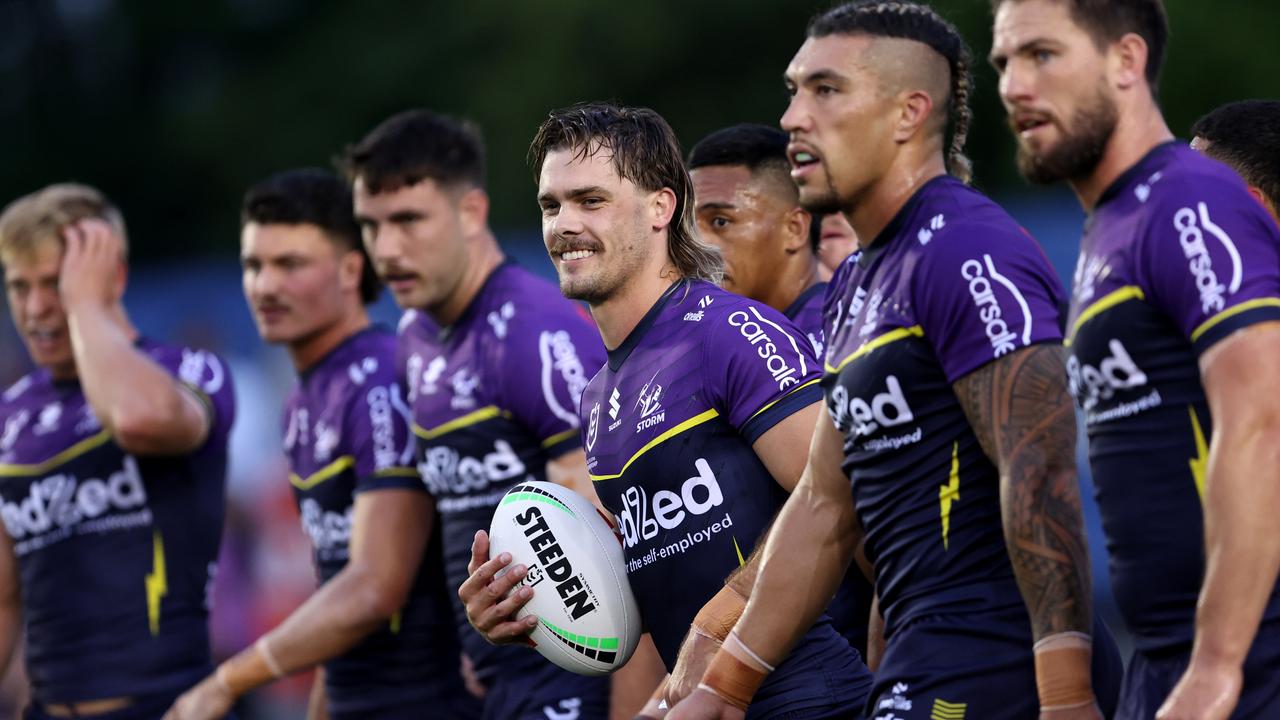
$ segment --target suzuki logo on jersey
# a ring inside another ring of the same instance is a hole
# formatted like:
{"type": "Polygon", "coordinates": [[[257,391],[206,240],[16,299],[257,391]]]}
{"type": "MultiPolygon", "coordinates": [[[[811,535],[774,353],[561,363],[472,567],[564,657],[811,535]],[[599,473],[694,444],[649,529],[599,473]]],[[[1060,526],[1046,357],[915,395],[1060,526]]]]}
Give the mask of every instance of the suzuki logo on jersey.
{"type": "Polygon", "coordinates": [[[868,401],[858,397],[849,397],[848,391],[843,384],[836,384],[831,393],[831,401],[833,418],[837,426],[844,427],[846,420],[850,421],[854,437],[868,436],[883,428],[888,428],[911,422],[915,419],[898,379],[893,374],[886,377],[886,392],[877,393],[868,401]]]}
{"type": "Polygon", "coordinates": [[[534,505],[515,517],[547,577],[553,582],[566,610],[575,621],[596,609],[589,589],[575,572],[540,509],[534,505]]]}
{"type": "Polygon", "coordinates": [[[695,462],[696,475],[684,481],[678,493],[667,490],[658,490],[651,499],[643,487],[630,486],[621,494],[622,512],[618,519],[625,545],[629,548],[636,546],[642,540],[650,540],[657,536],[659,529],[670,530],[677,528],[689,516],[701,516],[724,503],[724,498],[716,477],[705,459],[699,457],[695,462]]]}
{"type": "Polygon", "coordinates": [[[436,495],[444,495],[449,493],[464,494],[485,489],[492,483],[497,483],[525,475],[526,468],[509,443],[504,440],[494,440],[494,451],[479,458],[464,456],[451,447],[439,445],[429,447],[424,451],[422,460],[419,464],[419,472],[430,492],[436,495]]]}
{"type": "Polygon", "coordinates": [[[1242,262],[1234,243],[1226,233],[1210,219],[1206,204],[1202,202],[1197,205],[1198,212],[1188,207],[1181,208],[1174,215],[1173,224],[1179,233],[1179,242],[1198,290],[1203,313],[1210,314],[1221,312],[1225,307],[1225,295],[1239,290],[1242,278],[1242,262]],[[1222,285],[1213,266],[1201,225],[1223,245],[1232,263],[1232,278],[1229,286],[1222,285]]]}
{"type": "Polygon", "coordinates": [[[92,478],[81,480],[70,474],[57,474],[31,483],[28,496],[19,502],[5,502],[0,510],[5,525],[11,537],[16,540],[31,535],[39,535],[56,528],[69,528],[85,520],[97,518],[112,510],[128,510],[144,506],[147,501],[147,494],[135,458],[125,455],[122,468],[102,479],[92,478]]]}
{"type": "Polygon", "coordinates": [[[408,380],[408,400],[412,403],[420,395],[428,395],[436,393],[439,388],[438,384],[446,368],[447,362],[443,357],[439,356],[434,357],[424,370],[422,356],[414,352],[409,358],[406,365],[406,376],[408,380]]]}
{"type": "Polygon", "coordinates": [[[775,323],[763,317],[755,307],[749,307],[747,311],[735,311],[728,316],[729,325],[736,328],[744,339],[756,349],[756,353],[764,362],[766,368],[780,390],[785,390],[800,383],[801,379],[808,373],[807,364],[794,338],[775,323]],[[779,353],[780,345],[769,332],[766,327],[772,330],[788,343],[798,363],[798,369],[779,353]]]}
{"type": "Polygon", "coordinates": [[[323,554],[336,549],[345,549],[349,543],[354,520],[354,507],[350,506],[342,513],[326,510],[313,498],[306,498],[301,502],[300,511],[303,530],[311,539],[314,547],[323,554]]]}
{"type": "Polygon", "coordinates": [[[961,266],[961,275],[968,283],[968,289],[981,321],[984,325],[986,335],[993,350],[993,357],[998,358],[1018,348],[1019,337],[1004,318],[1004,311],[994,291],[993,281],[1007,289],[1019,307],[1023,318],[1021,340],[1023,346],[1030,344],[1033,322],[1028,304],[1020,291],[1009,279],[998,273],[990,255],[983,255],[984,264],[975,259],[966,260],[961,266]]]}
{"type": "Polygon", "coordinates": [[[1070,392],[1077,400],[1084,411],[1088,412],[1101,401],[1111,399],[1116,392],[1145,386],[1149,378],[1134,361],[1120,340],[1112,339],[1108,344],[1110,355],[1102,359],[1096,367],[1088,364],[1083,364],[1074,353],[1068,358],[1067,365],[1070,392]]]}

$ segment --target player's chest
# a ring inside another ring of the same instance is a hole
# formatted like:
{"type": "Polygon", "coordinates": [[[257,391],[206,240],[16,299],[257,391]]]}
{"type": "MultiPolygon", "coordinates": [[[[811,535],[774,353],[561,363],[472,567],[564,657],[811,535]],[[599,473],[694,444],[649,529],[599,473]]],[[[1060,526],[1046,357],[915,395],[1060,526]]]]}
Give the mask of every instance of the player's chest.
{"type": "Polygon", "coordinates": [[[321,399],[307,398],[290,404],[284,415],[283,447],[293,473],[304,478],[331,467],[336,462],[346,461],[349,465],[352,459],[344,455],[344,405],[336,402],[330,403],[321,399]]]}
{"type": "Polygon", "coordinates": [[[580,409],[589,469],[594,474],[615,474],[642,450],[719,414],[705,386],[701,356],[702,348],[687,348],[683,352],[636,351],[618,372],[605,368],[593,379],[584,393],[580,409]]]}
{"type": "Polygon", "coordinates": [[[432,427],[498,403],[499,380],[488,368],[486,361],[489,353],[478,337],[470,336],[446,344],[422,343],[411,349],[406,359],[405,372],[407,399],[413,409],[415,422],[424,427],[432,427]]]}
{"type": "Polygon", "coordinates": [[[852,356],[869,353],[868,346],[884,342],[884,336],[917,326],[908,279],[899,266],[881,259],[867,268],[857,266],[847,279],[837,302],[825,311],[826,363],[829,371],[852,356]]]}
{"type": "Polygon", "coordinates": [[[0,465],[23,465],[40,464],[87,440],[103,433],[102,425],[81,394],[67,397],[48,396],[31,398],[26,402],[13,408],[0,419],[0,465]]]}

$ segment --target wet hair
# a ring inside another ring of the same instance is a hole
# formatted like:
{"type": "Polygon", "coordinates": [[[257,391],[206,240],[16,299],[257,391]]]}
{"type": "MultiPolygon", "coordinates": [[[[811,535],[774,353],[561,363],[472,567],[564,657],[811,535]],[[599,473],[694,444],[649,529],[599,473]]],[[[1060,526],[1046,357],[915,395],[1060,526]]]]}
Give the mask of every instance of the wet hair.
{"type": "MultiPolygon", "coordinates": [[[[769,173],[775,182],[787,188],[789,202],[798,203],[798,191],[789,175],[791,167],[786,150],[789,140],[789,135],[778,128],[760,124],[743,123],[718,130],[705,137],[693,146],[689,153],[687,163],[690,171],[703,167],[722,166],[744,166],[754,175],[769,173]]],[[[810,240],[812,248],[816,252],[821,233],[817,216],[813,216],[810,225],[810,240]]]]}
{"type": "Polygon", "coordinates": [[[1203,138],[1208,144],[1205,154],[1230,166],[1250,185],[1258,188],[1266,197],[1276,211],[1280,212],[1280,101],[1256,99],[1233,102],[1219,107],[1198,120],[1192,128],[1191,136],[1203,138]]]}
{"type": "Polygon", "coordinates": [[[379,125],[355,145],[347,147],[338,163],[350,183],[360,179],[372,194],[397,190],[428,179],[448,188],[485,188],[485,149],[481,134],[476,124],[421,109],[415,109],[396,114],[379,125]]]}
{"type": "Polygon", "coordinates": [[[100,219],[111,225],[124,241],[127,255],[127,231],[121,211],[98,189],[83,184],[60,183],[47,186],[11,202],[0,214],[0,259],[17,255],[27,255],[44,242],[55,242],[60,248],[64,242],[61,232],[62,228],[87,219],[100,219]]]}
{"type": "Polygon", "coordinates": [[[949,121],[943,126],[951,130],[946,160],[949,172],[967,184],[972,178],[972,163],[964,153],[972,118],[970,100],[972,92],[971,55],[961,36],[955,27],[927,5],[913,2],[885,2],[873,0],[856,0],[839,6],[815,16],[809,23],[807,36],[817,38],[838,35],[863,35],[911,40],[926,45],[947,61],[950,71],[950,92],[945,104],[949,121]]]}
{"type": "MultiPolygon", "coordinates": [[[[1074,21],[1089,34],[1098,48],[1102,49],[1129,33],[1138,34],[1146,43],[1149,51],[1145,73],[1146,78],[1153,92],[1157,89],[1163,66],[1169,35],[1168,19],[1162,0],[1054,0],[1066,4],[1074,21]]],[[[1004,2],[1017,2],[1021,0],[991,0],[992,10],[996,11],[1004,2]]]]}
{"type": "Polygon", "coordinates": [[[600,151],[608,151],[614,170],[620,176],[648,193],[668,188],[675,194],[676,206],[668,229],[668,256],[682,276],[720,284],[723,274],[723,264],[719,252],[699,238],[694,221],[694,199],[692,183],[683,161],[683,153],[673,130],[659,114],[648,108],[626,107],[607,102],[587,102],[552,111],[538,129],[530,146],[528,158],[536,181],[540,176],[543,164],[550,151],[566,149],[574,151],[579,159],[589,157],[600,151]]]}
{"type": "Polygon", "coordinates": [[[251,186],[243,199],[241,214],[242,225],[252,223],[263,225],[311,225],[317,227],[340,251],[360,253],[363,263],[359,290],[361,299],[366,305],[376,301],[380,293],[381,285],[362,242],[360,229],[353,216],[353,202],[349,186],[332,172],[318,168],[305,168],[285,171],[271,176],[251,186]]]}

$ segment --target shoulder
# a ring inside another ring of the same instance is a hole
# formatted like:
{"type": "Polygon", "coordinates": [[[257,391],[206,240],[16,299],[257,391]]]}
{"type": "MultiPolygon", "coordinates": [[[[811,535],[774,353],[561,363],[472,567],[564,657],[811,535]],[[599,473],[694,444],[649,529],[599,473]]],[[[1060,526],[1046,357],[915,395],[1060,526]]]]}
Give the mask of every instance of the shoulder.
{"type": "Polygon", "coordinates": [[[48,386],[47,374],[42,371],[37,370],[23,376],[3,391],[0,395],[0,408],[7,411],[10,407],[34,396],[42,386],[48,386]]]}
{"type": "Polygon", "coordinates": [[[231,376],[228,364],[220,355],[209,350],[186,345],[163,343],[143,339],[140,343],[140,348],[150,357],[165,368],[179,381],[211,396],[230,388],[231,376]]]}
{"type": "Polygon", "coordinates": [[[581,305],[564,297],[557,285],[519,266],[510,265],[500,268],[484,293],[478,299],[474,312],[480,316],[473,320],[479,332],[499,340],[518,339],[525,335],[536,335],[544,331],[565,330],[577,331],[591,329],[589,315],[581,305]]]}

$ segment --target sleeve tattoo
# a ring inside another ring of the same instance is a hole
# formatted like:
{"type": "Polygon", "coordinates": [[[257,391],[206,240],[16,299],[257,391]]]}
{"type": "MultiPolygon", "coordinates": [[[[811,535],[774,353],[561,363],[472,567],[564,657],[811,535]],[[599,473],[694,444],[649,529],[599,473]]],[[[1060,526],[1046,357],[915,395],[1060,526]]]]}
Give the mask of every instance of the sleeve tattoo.
{"type": "Polygon", "coordinates": [[[1068,392],[1061,346],[1046,344],[1030,346],[991,363],[955,382],[953,388],[983,449],[1000,471],[1000,493],[1006,545],[1018,585],[1029,611],[1035,640],[1065,631],[1092,632],[1091,581],[1075,461],[1076,429],[1074,409],[1068,392]]]}

